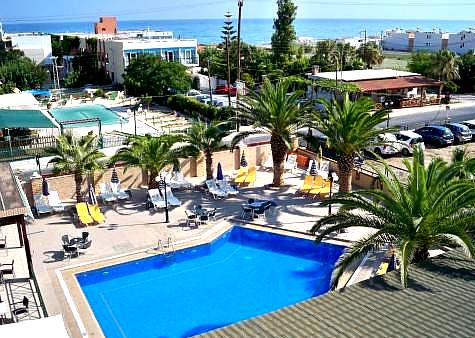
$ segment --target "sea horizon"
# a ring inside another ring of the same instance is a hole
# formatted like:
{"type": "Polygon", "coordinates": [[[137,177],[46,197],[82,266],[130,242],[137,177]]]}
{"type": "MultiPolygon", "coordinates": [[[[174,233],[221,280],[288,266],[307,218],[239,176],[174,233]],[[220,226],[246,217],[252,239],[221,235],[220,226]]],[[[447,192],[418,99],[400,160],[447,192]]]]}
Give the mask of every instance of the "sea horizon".
{"type": "MultiPolygon", "coordinates": [[[[367,36],[380,36],[383,31],[395,28],[428,30],[439,29],[445,32],[458,32],[475,26],[475,20],[407,19],[376,19],[320,18],[310,19],[309,17],[295,20],[295,26],[298,37],[307,37],[317,40],[361,36],[366,29],[367,36]]],[[[200,44],[220,43],[221,29],[224,19],[172,19],[150,20],[118,20],[118,30],[142,30],[146,29],[168,31],[172,31],[176,37],[185,38],[196,38],[200,44]]],[[[67,21],[59,22],[3,23],[3,30],[8,33],[37,32],[54,34],[69,33],[93,33],[93,27],[94,21],[67,21]]],[[[245,42],[253,44],[269,44],[273,30],[273,19],[262,18],[260,19],[242,19],[242,37],[245,42]]]]}

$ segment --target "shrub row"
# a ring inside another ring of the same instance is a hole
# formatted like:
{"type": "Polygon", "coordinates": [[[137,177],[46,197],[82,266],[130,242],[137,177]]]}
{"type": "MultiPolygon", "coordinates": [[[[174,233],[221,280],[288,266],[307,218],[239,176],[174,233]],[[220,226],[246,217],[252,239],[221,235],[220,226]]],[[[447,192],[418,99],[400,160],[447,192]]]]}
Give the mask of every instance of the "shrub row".
{"type": "Polygon", "coordinates": [[[218,120],[223,121],[228,119],[232,114],[231,110],[227,108],[220,108],[208,105],[198,101],[196,99],[182,95],[175,95],[169,97],[167,101],[169,107],[172,109],[192,118],[204,120],[208,121],[211,120],[218,120]]]}

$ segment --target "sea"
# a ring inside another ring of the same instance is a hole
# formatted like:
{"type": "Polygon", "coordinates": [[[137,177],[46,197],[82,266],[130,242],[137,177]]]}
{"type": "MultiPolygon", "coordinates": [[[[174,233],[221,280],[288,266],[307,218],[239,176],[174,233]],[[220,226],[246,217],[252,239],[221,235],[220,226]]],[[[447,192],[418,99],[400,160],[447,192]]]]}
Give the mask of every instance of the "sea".
{"type": "MultiPolygon", "coordinates": [[[[312,38],[316,40],[363,36],[364,32],[369,36],[380,36],[384,30],[396,28],[430,30],[437,29],[446,32],[458,32],[475,26],[475,21],[429,20],[361,19],[298,19],[294,22],[298,37],[312,38]]],[[[195,19],[191,20],[150,20],[118,21],[119,30],[139,30],[148,29],[153,30],[172,31],[176,37],[185,38],[196,38],[200,44],[208,44],[219,43],[221,39],[221,28],[224,20],[218,19],[195,19]]],[[[3,23],[4,31],[9,33],[28,32],[40,32],[57,34],[74,32],[93,33],[93,22],[68,22],[12,23],[3,23]]],[[[273,31],[273,19],[243,19],[241,32],[243,40],[248,43],[260,45],[269,44],[273,31]]]]}

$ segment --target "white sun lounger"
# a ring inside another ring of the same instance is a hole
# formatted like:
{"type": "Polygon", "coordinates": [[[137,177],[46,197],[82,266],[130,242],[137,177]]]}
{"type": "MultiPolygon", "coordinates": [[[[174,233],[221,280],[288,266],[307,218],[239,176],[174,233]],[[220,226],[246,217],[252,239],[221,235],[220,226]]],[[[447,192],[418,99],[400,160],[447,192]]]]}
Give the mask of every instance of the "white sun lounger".
{"type": "Polygon", "coordinates": [[[227,180],[223,180],[218,182],[219,188],[225,192],[230,195],[236,195],[240,192],[238,190],[231,186],[227,180]]]}
{"type": "Polygon", "coordinates": [[[41,194],[35,194],[34,197],[34,202],[36,210],[38,214],[50,213],[52,210],[52,209],[49,205],[45,197],[41,194]]]}
{"type": "Polygon", "coordinates": [[[209,191],[212,195],[215,200],[218,197],[223,198],[227,196],[228,194],[223,190],[217,187],[217,186],[214,180],[207,180],[206,183],[207,187],[209,191]]]}
{"type": "Polygon", "coordinates": [[[172,176],[171,174],[171,179],[167,181],[167,183],[171,188],[178,189],[188,189],[192,187],[192,184],[186,180],[181,172],[175,172],[172,176]]]}
{"type": "Polygon", "coordinates": [[[48,203],[50,207],[53,211],[58,212],[64,211],[65,207],[63,203],[61,201],[59,197],[58,192],[54,190],[50,190],[49,193],[48,199],[48,203]]]}
{"type": "Polygon", "coordinates": [[[119,200],[125,200],[129,199],[129,195],[120,187],[120,181],[117,183],[110,183],[112,194],[119,200]]]}
{"type": "Polygon", "coordinates": [[[180,200],[174,196],[174,195],[170,187],[167,187],[166,189],[167,201],[169,205],[174,206],[179,206],[182,204],[180,200]]]}
{"type": "Polygon", "coordinates": [[[160,195],[158,189],[149,189],[148,192],[150,199],[155,208],[165,208],[166,205],[165,202],[160,195]]]}
{"type": "Polygon", "coordinates": [[[291,155],[288,155],[287,159],[284,165],[284,170],[289,170],[292,172],[297,166],[297,155],[293,154],[289,154],[291,155]]]}
{"type": "Polygon", "coordinates": [[[101,199],[105,202],[113,202],[117,200],[117,197],[113,194],[111,190],[107,185],[106,183],[100,183],[100,193],[99,195],[101,199]]]}

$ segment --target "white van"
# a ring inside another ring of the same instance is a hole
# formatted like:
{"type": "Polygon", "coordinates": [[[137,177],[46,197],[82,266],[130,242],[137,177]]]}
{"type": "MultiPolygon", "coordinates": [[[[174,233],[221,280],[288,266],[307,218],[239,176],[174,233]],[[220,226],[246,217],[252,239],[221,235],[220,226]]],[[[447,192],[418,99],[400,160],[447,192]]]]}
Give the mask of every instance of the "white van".
{"type": "Polygon", "coordinates": [[[419,147],[420,149],[425,150],[425,145],[422,136],[418,134],[413,131],[408,130],[406,131],[400,131],[395,134],[401,148],[401,152],[403,156],[408,156],[412,154],[415,147],[419,147]]]}
{"type": "Polygon", "coordinates": [[[377,136],[370,144],[370,145],[365,148],[366,151],[375,153],[380,156],[386,155],[387,156],[396,154],[400,152],[401,148],[395,135],[391,133],[384,133],[377,136]]]}

